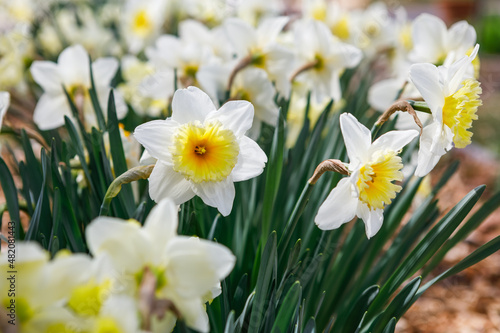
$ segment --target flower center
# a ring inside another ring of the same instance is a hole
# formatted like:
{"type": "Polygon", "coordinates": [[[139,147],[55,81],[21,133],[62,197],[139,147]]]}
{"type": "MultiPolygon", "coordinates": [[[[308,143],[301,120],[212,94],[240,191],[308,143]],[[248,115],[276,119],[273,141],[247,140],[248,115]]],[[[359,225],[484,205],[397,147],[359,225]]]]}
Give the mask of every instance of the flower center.
{"type": "Polygon", "coordinates": [[[95,330],[94,332],[99,333],[122,333],[123,331],[117,323],[115,319],[108,317],[98,318],[96,325],[95,330]]]}
{"type": "Polygon", "coordinates": [[[142,36],[147,36],[150,32],[152,29],[152,24],[146,11],[145,9],[138,11],[134,17],[133,22],[132,29],[135,34],[142,36]]]}
{"type": "Polygon", "coordinates": [[[343,40],[347,40],[350,36],[349,19],[347,15],[343,15],[333,26],[331,30],[334,35],[343,40]]]}
{"type": "Polygon", "coordinates": [[[404,178],[401,170],[403,166],[401,158],[397,156],[397,152],[390,150],[379,154],[373,161],[368,163],[361,167],[358,180],[356,184],[359,192],[359,197],[361,201],[367,204],[370,209],[383,209],[385,205],[390,204],[392,200],[401,189],[401,186],[393,184],[393,181],[400,181],[404,178]]]}
{"type": "Polygon", "coordinates": [[[199,122],[192,122],[181,126],[177,131],[174,138],[174,144],[171,148],[173,163],[173,169],[182,174],[189,180],[196,183],[208,181],[220,181],[226,178],[231,172],[236,164],[239,152],[239,147],[235,136],[231,130],[224,129],[219,121],[206,124],[202,124],[199,122]]]}
{"type": "Polygon", "coordinates": [[[95,281],[91,280],[87,284],[79,286],[74,289],[68,302],[68,306],[77,314],[83,316],[95,316],[99,314],[102,304],[109,293],[109,290],[111,286],[111,281],[107,280],[98,285],[95,281]]]}
{"type": "Polygon", "coordinates": [[[445,103],[442,110],[443,116],[443,123],[451,129],[454,135],[453,140],[456,148],[463,148],[471,143],[472,132],[468,131],[472,126],[472,121],[477,119],[476,110],[482,103],[478,96],[483,92],[478,81],[473,79],[467,79],[462,82],[462,87],[452,95],[445,98],[445,103]]]}

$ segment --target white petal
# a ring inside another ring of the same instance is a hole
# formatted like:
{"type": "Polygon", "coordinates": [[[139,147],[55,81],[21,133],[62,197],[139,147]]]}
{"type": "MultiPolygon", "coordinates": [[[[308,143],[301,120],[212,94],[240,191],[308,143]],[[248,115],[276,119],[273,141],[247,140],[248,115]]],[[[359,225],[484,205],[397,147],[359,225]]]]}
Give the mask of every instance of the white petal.
{"type": "Polygon", "coordinates": [[[232,171],[231,175],[234,182],[244,181],[255,177],[259,175],[263,172],[265,165],[267,161],[267,156],[257,143],[251,139],[245,136],[240,139],[240,147],[239,145],[240,152],[238,156],[238,160],[235,166],[232,171]]]}
{"type": "Polygon", "coordinates": [[[107,58],[100,58],[93,62],[92,67],[94,82],[96,86],[106,86],[106,87],[110,85],[111,81],[114,77],[119,66],[118,60],[114,58],[109,57],[107,58]]]}
{"type": "Polygon", "coordinates": [[[154,253],[161,253],[164,247],[169,240],[174,238],[177,234],[178,220],[178,206],[174,204],[174,202],[167,198],[161,200],[150,212],[144,224],[143,230],[149,235],[153,244],[159,245],[162,247],[156,249],[154,253]]]}
{"type": "Polygon", "coordinates": [[[111,319],[117,324],[119,325],[123,333],[134,333],[138,332],[139,326],[139,322],[137,314],[138,310],[137,305],[134,299],[125,295],[111,294],[105,301],[102,305],[99,315],[106,318],[111,319]]]}
{"type": "Polygon", "coordinates": [[[416,176],[423,177],[429,173],[435,166],[438,162],[441,156],[445,154],[447,150],[451,149],[453,134],[447,126],[442,126],[439,122],[435,122],[424,128],[420,141],[420,147],[418,153],[418,164],[415,173],[416,176]]]}
{"type": "MultiPolygon", "coordinates": [[[[188,299],[184,298],[180,300],[176,300],[175,304],[178,308],[182,315],[185,321],[187,326],[199,332],[205,333],[210,331],[209,319],[204,304],[200,298],[192,298],[188,299]]],[[[159,331],[162,332],[170,332],[168,331],[159,331]]]]}
{"type": "Polygon", "coordinates": [[[344,178],[339,181],[336,187],[332,190],[320,207],[314,221],[320,229],[325,230],[337,229],[343,224],[352,220],[355,215],[358,202],[357,198],[353,196],[351,188],[351,183],[349,178],[344,178]]]}
{"type": "Polygon", "coordinates": [[[374,236],[380,229],[382,225],[383,221],[383,209],[379,209],[371,210],[367,205],[363,203],[359,203],[357,214],[363,221],[365,224],[365,231],[368,239],[374,236]]]}
{"type": "Polygon", "coordinates": [[[196,194],[202,199],[204,203],[212,207],[216,207],[223,216],[228,216],[231,212],[234,199],[235,195],[235,190],[233,180],[231,176],[226,177],[228,178],[218,182],[204,182],[197,184],[193,184],[193,189],[196,194]]]}
{"type": "Polygon", "coordinates": [[[277,37],[289,20],[289,17],[283,16],[279,16],[281,17],[264,18],[259,25],[256,32],[258,41],[258,43],[261,47],[265,47],[272,43],[276,42],[277,37]]]}
{"type": "Polygon", "coordinates": [[[157,160],[157,159],[151,156],[147,150],[144,150],[144,151],[140,159],[140,160],[139,164],[144,166],[149,165],[156,164],[157,160]]]}
{"type": "Polygon", "coordinates": [[[167,278],[178,294],[185,298],[203,297],[221,280],[225,278],[231,271],[234,266],[235,258],[229,249],[222,245],[193,237],[189,238],[184,236],[179,236],[172,240],[168,245],[166,251],[169,258],[167,278]]]}
{"type": "Polygon", "coordinates": [[[445,42],[445,37],[447,33],[447,28],[443,21],[438,17],[428,14],[420,14],[414,21],[412,27],[412,37],[414,46],[415,46],[411,56],[414,62],[425,62],[436,63],[445,51],[444,52],[445,42]]]}
{"type": "Polygon", "coordinates": [[[179,205],[191,199],[195,194],[191,188],[190,183],[179,173],[174,171],[172,166],[158,161],[155,166],[149,178],[149,194],[152,199],[157,202],[165,198],[169,198],[173,200],[175,204],[179,205]]]}
{"type": "Polygon", "coordinates": [[[371,144],[371,131],[362,124],[351,114],[347,113],[343,113],[340,117],[340,124],[343,137],[349,159],[351,164],[356,164],[366,160],[368,157],[368,151],[371,144]]]}
{"type": "Polygon", "coordinates": [[[453,50],[461,50],[466,51],[473,46],[476,42],[476,32],[473,26],[469,25],[466,21],[460,21],[453,24],[448,31],[447,45],[448,49],[453,50]]]}
{"type": "Polygon", "coordinates": [[[384,134],[374,141],[370,149],[372,153],[378,150],[386,149],[390,149],[395,151],[399,151],[401,149],[409,143],[416,137],[419,135],[419,132],[415,130],[400,130],[398,131],[391,131],[384,134]]]}
{"type": "Polygon", "coordinates": [[[473,50],[470,56],[465,56],[461,58],[452,64],[450,66],[446,73],[447,73],[446,79],[448,83],[445,87],[445,97],[454,94],[459,88],[459,87],[465,78],[465,75],[472,61],[476,57],[479,47],[478,43],[473,50]]]}
{"type": "Polygon", "coordinates": [[[3,119],[9,107],[10,103],[10,94],[7,92],[2,92],[4,91],[0,92],[0,129],[1,129],[3,121],[3,119]]]}
{"type": "Polygon", "coordinates": [[[410,67],[410,78],[430,108],[434,116],[441,122],[442,116],[442,112],[437,112],[438,109],[441,109],[444,104],[444,98],[443,87],[439,79],[439,72],[436,66],[426,63],[418,63],[420,64],[415,64],[410,67]]]}
{"type": "Polygon", "coordinates": [[[399,92],[403,86],[404,80],[396,79],[386,79],[388,80],[383,80],[376,83],[371,86],[368,93],[368,101],[371,107],[379,111],[385,111],[393,104],[397,97],[399,92]]]}
{"type": "Polygon", "coordinates": [[[176,91],[173,97],[172,106],[172,119],[181,124],[191,122],[197,120],[203,122],[209,113],[216,110],[214,104],[208,95],[198,88],[192,86],[185,89],[181,89],[176,91]]]}
{"type": "Polygon", "coordinates": [[[39,99],[35,108],[33,117],[34,121],[41,130],[47,130],[56,128],[64,125],[64,116],[71,117],[71,113],[68,102],[66,96],[61,93],[56,95],[45,93],[39,99]]]}
{"type": "Polygon", "coordinates": [[[62,80],[67,87],[73,84],[82,84],[86,87],[90,87],[90,63],[89,56],[85,49],[80,45],[75,45],[69,47],[62,51],[58,58],[58,63],[59,71],[62,80]]]}
{"type": "Polygon", "coordinates": [[[244,21],[240,19],[236,18],[227,18],[224,23],[224,28],[228,39],[233,46],[236,52],[238,57],[243,57],[250,53],[250,48],[256,44],[256,33],[252,27],[244,21]]]}
{"type": "Polygon", "coordinates": [[[226,103],[218,110],[210,113],[206,118],[205,122],[216,121],[220,121],[226,129],[230,129],[234,133],[237,138],[243,135],[251,128],[254,116],[254,107],[250,102],[241,100],[239,101],[230,101],[226,103]]]}
{"type": "Polygon", "coordinates": [[[34,61],[30,68],[30,71],[35,82],[43,88],[45,92],[57,93],[61,93],[62,89],[62,82],[59,73],[58,67],[55,63],[48,61],[34,61]]]}
{"type": "Polygon", "coordinates": [[[141,236],[140,228],[139,224],[127,222],[117,218],[105,217],[98,217],[89,224],[85,230],[87,242],[90,252],[95,256],[104,254],[110,256],[115,267],[122,269],[129,273],[134,273],[143,266],[150,248],[150,243],[146,238],[141,236]]]}
{"type": "Polygon", "coordinates": [[[172,159],[169,147],[172,143],[174,133],[179,124],[169,119],[167,120],[156,120],[145,123],[136,127],[133,134],[137,141],[143,145],[146,148],[150,155],[157,159],[167,162],[171,162],[172,159]]]}

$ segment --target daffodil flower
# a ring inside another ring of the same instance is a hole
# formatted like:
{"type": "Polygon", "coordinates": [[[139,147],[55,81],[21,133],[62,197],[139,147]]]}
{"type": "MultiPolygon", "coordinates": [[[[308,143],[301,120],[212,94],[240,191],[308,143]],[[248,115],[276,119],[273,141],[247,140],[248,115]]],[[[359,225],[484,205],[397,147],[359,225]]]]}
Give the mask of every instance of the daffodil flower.
{"type": "Polygon", "coordinates": [[[172,103],[172,117],[165,120],[152,121],[137,127],[133,135],[144,146],[151,156],[158,160],[149,178],[149,195],[157,202],[166,197],[172,198],[176,204],[180,204],[197,195],[208,205],[216,208],[226,217],[231,211],[235,193],[234,182],[247,180],[261,174],[267,159],[266,155],[256,143],[245,135],[252,125],[254,113],[252,104],[246,101],[230,101],[217,110],[208,95],[194,86],[176,91],[172,103]]]}
{"type": "MultiPolygon", "coordinates": [[[[91,87],[89,56],[85,49],[80,45],[74,45],[63,50],[59,56],[57,64],[49,61],[34,61],[30,69],[33,79],[43,88],[44,93],[39,99],[34,111],[34,120],[40,129],[45,130],[53,129],[64,125],[64,116],[73,117],[63,87],[64,87],[80,110],[87,128],[98,124],[88,91],[91,87]]],[[[111,89],[110,84],[118,68],[118,61],[113,58],[100,58],[92,63],[93,78],[99,102],[102,108],[106,110],[108,96],[111,89]]],[[[115,94],[116,111],[119,119],[123,118],[128,110],[120,94],[115,94]]]]}
{"type": "Polygon", "coordinates": [[[476,56],[480,45],[476,45],[471,55],[462,58],[449,67],[437,66],[426,63],[412,65],[410,69],[410,77],[428,105],[432,113],[433,121],[423,129],[418,156],[418,165],[414,175],[422,177],[428,174],[438,162],[441,156],[453,147],[463,148],[471,143],[472,134],[469,130],[472,126],[472,121],[477,119],[476,110],[482,103],[479,97],[482,91],[478,81],[466,75],[468,68],[476,56]]]}
{"type": "Polygon", "coordinates": [[[350,163],[346,165],[350,173],[349,177],[341,179],[338,184],[331,192],[319,209],[315,222],[321,230],[336,229],[356,216],[362,219],[365,224],[366,235],[369,239],[374,236],[382,226],[384,207],[389,204],[401,190],[400,186],[392,183],[404,179],[401,170],[403,166],[402,161],[398,154],[401,149],[418,135],[418,131],[414,130],[396,131],[391,131],[382,135],[372,143],[370,130],[360,123],[351,114],[343,113],[340,118],[341,129],[350,163]]]}
{"type": "MultiPolygon", "coordinates": [[[[170,300],[189,326],[199,331],[208,332],[209,328],[207,315],[204,306],[207,295],[213,295],[212,291],[231,271],[235,262],[235,258],[231,251],[224,246],[207,240],[177,235],[178,217],[178,207],[170,200],[166,199],[160,202],[151,212],[147,218],[143,227],[136,221],[132,220],[125,222],[116,218],[100,217],[93,221],[86,229],[87,240],[91,253],[97,258],[104,256],[110,258],[111,265],[121,272],[118,282],[122,284],[131,296],[137,297],[139,289],[144,279],[145,269],[152,273],[156,279],[155,294],[159,299],[170,300]]],[[[169,312],[164,319],[170,323],[161,323],[172,329],[175,324],[176,316],[169,312]]]]}
{"type": "Polygon", "coordinates": [[[416,63],[426,62],[436,65],[443,65],[446,60],[453,62],[464,56],[474,45],[476,41],[476,32],[474,28],[465,21],[460,21],[454,24],[448,30],[441,18],[425,13],[420,15],[413,21],[412,28],[413,49],[409,55],[410,60],[416,63]]]}
{"type": "Polygon", "coordinates": [[[340,101],[341,95],[340,76],[346,68],[352,68],[358,65],[362,58],[362,52],[357,48],[349,44],[343,43],[336,37],[334,37],[328,27],[323,22],[312,20],[302,20],[294,23],[294,30],[296,50],[299,61],[302,64],[292,77],[307,83],[319,103],[325,97],[333,98],[336,101],[340,101]]]}
{"type": "Polygon", "coordinates": [[[135,0],[127,0],[124,9],[124,13],[121,17],[121,31],[128,45],[129,52],[136,54],[142,50],[160,34],[161,27],[165,20],[167,6],[168,2],[160,0],[145,1],[135,0]]]}

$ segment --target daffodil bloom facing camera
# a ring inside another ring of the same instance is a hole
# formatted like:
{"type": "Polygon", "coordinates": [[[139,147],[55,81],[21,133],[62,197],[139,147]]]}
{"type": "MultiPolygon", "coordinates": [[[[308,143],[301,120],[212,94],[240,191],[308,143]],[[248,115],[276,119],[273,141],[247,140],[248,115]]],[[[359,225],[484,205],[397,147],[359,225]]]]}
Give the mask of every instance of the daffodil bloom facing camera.
{"type": "MultiPolygon", "coordinates": [[[[64,116],[72,117],[70,106],[63,89],[67,91],[74,103],[81,113],[82,120],[88,129],[97,126],[97,121],[88,90],[91,88],[89,55],[81,45],[75,45],[67,48],[60,53],[57,64],[49,61],[34,61],[30,68],[34,81],[40,85],[44,91],[35,108],[33,118],[38,127],[43,130],[53,129],[64,125],[64,116]]],[[[114,58],[99,58],[91,64],[96,92],[101,108],[105,111],[109,94],[111,89],[110,84],[119,66],[118,61],[114,58]]],[[[119,93],[115,93],[115,99],[117,115],[120,119],[124,117],[127,111],[127,107],[119,93]]]]}
{"type": "Polygon", "coordinates": [[[216,208],[226,217],[231,211],[235,193],[234,182],[248,180],[262,173],[267,157],[260,147],[244,134],[252,127],[254,112],[252,104],[246,101],[230,101],[217,110],[208,95],[196,87],[190,87],[176,91],[172,103],[172,117],[162,120],[151,121],[137,127],[134,133],[136,138],[157,161],[149,179],[149,193],[152,199],[158,202],[163,198],[171,198],[178,205],[197,195],[208,205],[216,208]]]}
{"type": "Polygon", "coordinates": [[[479,46],[477,45],[470,56],[466,56],[454,63],[450,67],[436,66],[425,63],[412,65],[410,69],[410,77],[432,112],[433,120],[429,125],[424,128],[420,141],[420,146],[418,154],[418,165],[414,175],[422,177],[428,174],[438,162],[441,156],[453,147],[462,148],[471,143],[472,134],[469,130],[472,126],[472,121],[477,119],[476,110],[482,103],[479,97],[482,91],[478,81],[466,75],[467,69],[476,56],[479,46]]]}
{"type": "Polygon", "coordinates": [[[357,216],[364,221],[367,238],[373,237],[381,227],[383,222],[383,211],[385,206],[391,203],[401,189],[401,187],[393,182],[403,180],[403,174],[401,170],[403,166],[402,161],[398,154],[401,149],[418,135],[418,131],[414,130],[396,131],[391,131],[381,136],[372,143],[370,130],[360,123],[351,114],[343,113],[340,118],[341,129],[350,163],[346,165],[350,173],[349,177],[341,179],[338,184],[331,192],[325,201],[320,207],[318,213],[315,218],[315,222],[321,230],[335,229],[357,216]]]}

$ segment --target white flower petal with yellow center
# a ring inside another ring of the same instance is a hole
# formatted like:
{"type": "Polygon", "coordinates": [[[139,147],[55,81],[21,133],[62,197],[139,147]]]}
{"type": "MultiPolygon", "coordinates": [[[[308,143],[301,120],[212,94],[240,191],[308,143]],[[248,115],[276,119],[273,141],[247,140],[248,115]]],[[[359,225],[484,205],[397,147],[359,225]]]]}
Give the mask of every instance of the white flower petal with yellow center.
{"type": "Polygon", "coordinates": [[[296,79],[306,84],[312,92],[317,102],[321,102],[325,97],[332,98],[336,101],[339,101],[341,97],[340,76],[346,68],[352,68],[358,65],[362,58],[362,54],[361,50],[349,44],[341,42],[337,37],[334,37],[329,29],[324,23],[314,20],[301,20],[294,23],[293,29],[294,33],[297,56],[299,60],[299,68],[312,67],[300,72],[296,79]]]}
{"type": "Polygon", "coordinates": [[[409,55],[410,60],[416,63],[424,62],[436,65],[442,65],[446,62],[453,62],[458,60],[465,55],[473,47],[476,42],[476,32],[474,28],[465,21],[461,21],[454,24],[448,29],[443,21],[439,18],[429,14],[425,13],[420,15],[413,21],[412,28],[413,49],[409,55]]]}
{"type": "MultiPolygon", "coordinates": [[[[44,93],[39,99],[34,111],[34,120],[40,129],[45,130],[52,129],[64,125],[64,116],[73,117],[63,87],[64,87],[83,114],[87,127],[97,126],[97,121],[88,91],[91,87],[90,76],[90,66],[88,52],[80,45],[75,45],[67,48],[60,53],[57,64],[49,61],[34,61],[30,68],[34,81],[43,88],[44,93]]],[[[103,110],[107,110],[107,99],[111,89],[110,84],[118,68],[118,61],[113,58],[100,58],[92,63],[93,78],[99,102],[103,110]]],[[[115,100],[118,119],[123,118],[127,111],[127,107],[119,93],[115,93],[115,100]]]]}
{"type": "Polygon", "coordinates": [[[237,18],[230,18],[225,21],[223,25],[229,41],[233,45],[238,59],[242,59],[246,57],[250,57],[251,61],[250,65],[263,69],[268,73],[270,80],[274,82],[279,93],[284,96],[288,96],[290,88],[290,84],[288,80],[293,66],[294,60],[293,52],[286,47],[278,43],[277,39],[284,27],[288,22],[290,18],[282,16],[282,17],[265,18],[260,22],[258,27],[254,28],[244,21],[237,18]]]}
{"type": "Polygon", "coordinates": [[[152,199],[158,201],[166,197],[171,198],[178,205],[190,199],[196,194],[208,205],[215,207],[225,216],[230,214],[235,193],[234,182],[246,180],[258,176],[263,170],[267,157],[260,147],[245,135],[252,125],[254,112],[252,104],[246,101],[230,101],[217,110],[207,94],[194,87],[176,91],[172,103],[172,117],[165,120],[152,121],[137,127],[133,135],[144,146],[151,156],[158,160],[149,179],[149,192],[152,199]]]}
{"type": "Polygon", "coordinates": [[[436,66],[427,63],[411,65],[410,76],[412,81],[420,92],[432,112],[433,121],[424,128],[420,141],[418,164],[415,175],[422,177],[428,174],[438,162],[441,156],[453,147],[462,148],[471,143],[472,132],[469,131],[472,126],[472,121],[477,119],[476,110],[482,103],[479,97],[482,91],[478,81],[470,77],[466,74],[469,66],[478,53],[478,44],[470,56],[466,56],[454,63],[450,67],[436,66]]]}
{"type": "Polygon", "coordinates": [[[347,166],[350,173],[349,177],[341,179],[338,184],[331,192],[320,208],[315,218],[315,222],[320,229],[326,230],[335,229],[357,216],[364,221],[367,238],[373,237],[382,226],[384,207],[390,203],[401,189],[399,185],[394,184],[395,181],[400,181],[404,178],[401,170],[403,166],[401,158],[397,155],[401,149],[418,135],[418,131],[414,130],[398,131],[391,131],[382,135],[372,143],[370,131],[351,114],[343,113],[340,118],[341,128],[350,162],[347,166]]]}
{"type": "Polygon", "coordinates": [[[121,280],[125,283],[132,280],[132,285],[128,284],[129,288],[129,294],[135,295],[142,281],[145,267],[149,269],[156,277],[156,293],[157,297],[170,300],[185,318],[187,325],[201,331],[208,331],[208,318],[203,306],[206,295],[212,292],[213,288],[231,272],[235,262],[235,258],[228,248],[222,245],[202,239],[192,238],[177,235],[178,217],[178,207],[170,200],[166,199],[157,204],[147,218],[143,227],[136,221],[124,221],[116,218],[100,217],[93,221],[86,229],[87,242],[91,253],[97,258],[104,256],[110,258],[111,265],[121,272],[121,280]]]}
{"type": "Polygon", "coordinates": [[[136,0],[128,0],[124,7],[124,14],[120,16],[121,22],[121,30],[128,45],[129,52],[136,54],[142,50],[158,36],[165,19],[168,2],[161,0],[144,1],[136,0]]]}

